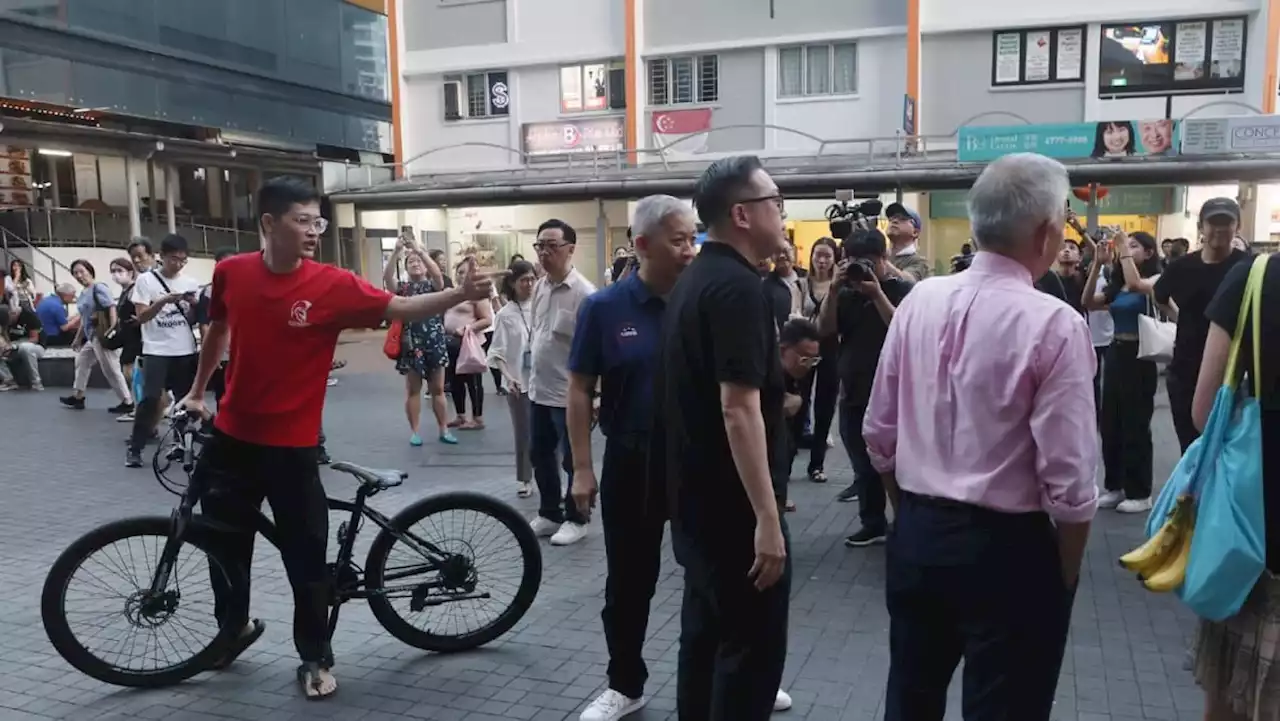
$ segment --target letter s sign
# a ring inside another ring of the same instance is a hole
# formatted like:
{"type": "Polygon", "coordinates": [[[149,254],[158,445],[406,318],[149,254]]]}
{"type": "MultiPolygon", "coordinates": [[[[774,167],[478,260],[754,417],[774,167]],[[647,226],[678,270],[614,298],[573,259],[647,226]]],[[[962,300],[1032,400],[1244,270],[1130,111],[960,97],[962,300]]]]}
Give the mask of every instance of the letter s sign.
{"type": "Polygon", "coordinates": [[[492,72],[488,74],[490,104],[491,115],[508,115],[510,111],[510,90],[506,72],[492,72]]]}

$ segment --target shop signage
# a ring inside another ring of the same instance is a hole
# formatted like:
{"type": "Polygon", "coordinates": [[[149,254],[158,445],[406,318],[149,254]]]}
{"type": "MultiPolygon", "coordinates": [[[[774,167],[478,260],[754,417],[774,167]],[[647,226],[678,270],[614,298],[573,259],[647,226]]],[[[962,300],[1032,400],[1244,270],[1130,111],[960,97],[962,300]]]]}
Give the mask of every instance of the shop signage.
{"type": "MultiPolygon", "coordinates": [[[[1160,185],[1156,186],[1121,186],[1109,187],[1109,194],[1098,202],[1099,213],[1103,215],[1165,215],[1179,212],[1182,193],[1178,186],[1160,185]]],[[[967,191],[957,190],[953,191],[934,191],[929,194],[930,219],[968,218],[966,203],[967,191]]],[[[1072,208],[1082,217],[1087,213],[1086,203],[1073,196],[1068,199],[1072,208]]]]}
{"type": "Polygon", "coordinates": [[[620,116],[572,121],[523,124],[523,148],[525,153],[531,156],[538,156],[598,152],[615,152],[625,148],[625,118],[620,116]]]}
{"type": "Polygon", "coordinates": [[[1106,159],[1136,156],[1166,156],[1176,154],[1178,122],[1167,119],[1154,120],[988,127],[962,127],[959,132],[958,159],[962,162],[987,162],[1011,153],[1032,152],[1059,159],[1101,158],[1106,159]]]}
{"type": "Polygon", "coordinates": [[[1280,152],[1280,116],[1242,116],[1226,118],[1191,119],[1182,122],[1181,153],[1188,155],[1260,152],[1280,152]]]}

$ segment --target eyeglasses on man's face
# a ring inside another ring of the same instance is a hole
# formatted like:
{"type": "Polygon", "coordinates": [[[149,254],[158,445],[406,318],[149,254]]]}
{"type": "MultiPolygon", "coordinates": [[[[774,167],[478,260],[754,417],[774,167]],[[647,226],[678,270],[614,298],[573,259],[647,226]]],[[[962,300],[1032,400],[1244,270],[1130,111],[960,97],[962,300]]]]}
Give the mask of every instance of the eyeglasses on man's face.
{"type": "Polygon", "coordinates": [[[776,193],[770,195],[748,198],[736,201],[736,204],[748,205],[767,202],[774,202],[779,211],[783,211],[785,202],[784,196],[780,193],[776,193]]]}
{"type": "Polygon", "coordinates": [[[329,226],[329,221],[323,217],[306,214],[301,214],[293,217],[293,221],[305,230],[313,230],[318,234],[323,234],[329,226]]]}

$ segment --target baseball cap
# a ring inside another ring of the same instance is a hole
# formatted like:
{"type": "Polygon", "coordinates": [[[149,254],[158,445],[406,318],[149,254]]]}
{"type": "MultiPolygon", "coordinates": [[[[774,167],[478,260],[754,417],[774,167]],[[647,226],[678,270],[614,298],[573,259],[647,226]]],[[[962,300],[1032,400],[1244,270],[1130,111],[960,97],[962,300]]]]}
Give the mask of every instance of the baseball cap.
{"type": "Polygon", "coordinates": [[[918,231],[922,226],[921,217],[913,210],[900,203],[895,202],[887,206],[885,213],[887,218],[891,218],[897,216],[904,216],[909,217],[918,231]]]}
{"type": "Polygon", "coordinates": [[[1207,200],[1202,204],[1199,215],[1199,219],[1201,223],[1212,218],[1226,216],[1240,223],[1241,210],[1236,200],[1226,197],[1218,197],[1207,200]]]}

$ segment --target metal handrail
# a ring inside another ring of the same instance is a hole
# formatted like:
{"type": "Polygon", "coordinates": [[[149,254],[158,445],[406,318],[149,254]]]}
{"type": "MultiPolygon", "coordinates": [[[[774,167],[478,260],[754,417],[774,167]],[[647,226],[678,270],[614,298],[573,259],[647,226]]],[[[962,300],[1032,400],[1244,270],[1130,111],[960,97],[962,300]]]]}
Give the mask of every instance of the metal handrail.
{"type": "Polygon", "coordinates": [[[17,257],[9,247],[9,239],[11,238],[21,245],[42,256],[49,261],[52,275],[47,275],[38,269],[32,267],[32,264],[27,264],[28,269],[46,279],[56,288],[58,284],[57,273],[59,267],[65,270],[69,276],[73,276],[71,268],[47,252],[7,228],[0,226],[0,245],[8,256],[17,257]]]}

